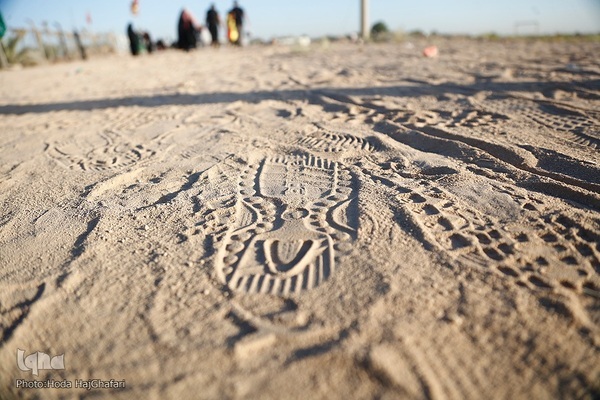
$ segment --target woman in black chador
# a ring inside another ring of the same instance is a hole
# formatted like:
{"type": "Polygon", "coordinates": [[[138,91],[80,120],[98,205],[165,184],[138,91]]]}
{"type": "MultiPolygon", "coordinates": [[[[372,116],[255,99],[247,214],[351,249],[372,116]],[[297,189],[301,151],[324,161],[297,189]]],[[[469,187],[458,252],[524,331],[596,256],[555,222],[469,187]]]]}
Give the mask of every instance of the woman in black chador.
{"type": "Polygon", "coordinates": [[[185,8],[181,13],[178,24],[178,48],[188,51],[191,49],[196,48],[197,42],[197,38],[198,28],[196,23],[192,15],[185,8]]]}
{"type": "Polygon", "coordinates": [[[140,46],[139,36],[138,35],[133,28],[133,25],[130,23],[127,28],[127,32],[129,40],[130,46],[130,50],[132,55],[136,56],[139,54],[140,46]]]}

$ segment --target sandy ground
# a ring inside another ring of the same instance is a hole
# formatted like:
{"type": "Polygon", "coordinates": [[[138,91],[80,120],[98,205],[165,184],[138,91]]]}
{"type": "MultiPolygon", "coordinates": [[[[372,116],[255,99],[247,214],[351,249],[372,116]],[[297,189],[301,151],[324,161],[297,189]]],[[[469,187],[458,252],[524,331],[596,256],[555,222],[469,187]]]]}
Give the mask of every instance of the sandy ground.
{"type": "Polygon", "coordinates": [[[121,399],[264,398],[497,399],[598,398],[600,391],[600,43],[496,42],[436,39],[441,55],[430,59],[420,55],[425,42],[372,45],[334,44],[306,49],[278,47],[204,49],[189,53],[167,52],[136,58],[121,56],[0,72],[0,398],[100,398],[121,399]],[[88,390],[75,384],[95,379],[125,381],[125,388],[88,390]],[[18,380],[69,384],[73,388],[17,388],[18,380]],[[46,353],[55,363],[44,363],[41,353],[46,353]]]}

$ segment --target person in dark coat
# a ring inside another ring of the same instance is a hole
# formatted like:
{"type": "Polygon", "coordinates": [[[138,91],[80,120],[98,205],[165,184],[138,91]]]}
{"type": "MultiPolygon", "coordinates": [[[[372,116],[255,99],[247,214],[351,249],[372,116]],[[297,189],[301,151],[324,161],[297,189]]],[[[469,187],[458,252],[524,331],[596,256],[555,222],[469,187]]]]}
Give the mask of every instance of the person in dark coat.
{"type": "Polygon", "coordinates": [[[180,15],[178,26],[178,48],[188,51],[191,49],[196,48],[197,44],[197,37],[199,28],[190,12],[185,9],[183,9],[180,15]]]}
{"type": "Polygon", "coordinates": [[[219,47],[219,41],[218,34],[219,26],[221,23],[219,15],[216,10],[213,3],[210,8],[207,12],[206,19],[206,24],[208,28],[211,35],[211,45],[215,47],[219,47]]]}
{"type": "Polygon", "coordinates": [[[139,37],[138,35],[133,28],[133,25],[130,23],[127,28],[127,33],[129,40],[130,47],[130,51],[133,56],[137,56],[139,53],[140,46],[139,37]]]}

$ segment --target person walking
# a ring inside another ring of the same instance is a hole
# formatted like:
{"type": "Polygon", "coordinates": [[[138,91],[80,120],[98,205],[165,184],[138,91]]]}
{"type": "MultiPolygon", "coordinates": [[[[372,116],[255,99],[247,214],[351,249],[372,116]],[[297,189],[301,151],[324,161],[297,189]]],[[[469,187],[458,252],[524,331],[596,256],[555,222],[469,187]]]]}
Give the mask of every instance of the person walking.
{"type": "Polygon", "coordinates": [[[234,1],[233,8],[229,11],[228,16],[227,22],[228,30],[228,38],[231,43],[239,46],[242,44],[243,30],[243,25],[245,21],[245,14],[243,9],[239,6],[237,1],[234,1]]]}
{"type": "Polygon", "coordinates": [[[210,8],[207,12],[206,19],[206,24],[208,27],[211,37],[211,45],[214,47],[219,47],[220,43],[219,44],[218,32],[221,21],[218,13],[215,8],[215,4],[211,4],[210,8]]]}

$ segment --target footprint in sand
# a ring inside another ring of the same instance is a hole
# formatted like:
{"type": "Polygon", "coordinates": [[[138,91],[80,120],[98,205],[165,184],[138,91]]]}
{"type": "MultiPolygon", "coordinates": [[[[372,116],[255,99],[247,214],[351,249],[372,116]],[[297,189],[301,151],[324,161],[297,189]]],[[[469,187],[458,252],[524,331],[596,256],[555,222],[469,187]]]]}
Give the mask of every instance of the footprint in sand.
{"type": "Polygon", "coordinates": [[[534,290],[566,289],[578,295],[600,296],[600,237],[598,233],[598,222],[584,216],[576,219],[559,210],[547,207],[544,202],[534,197],[523,195],[508,186],[488,189],[485,202],[496,204],[504,210],[511,210],[511,217],[494,216],[491,211],[473,203],[468,206],[447,188],[429,179],[422,179],[418,182],[397,175],[392,179],[384,179],[369,171],[362,171],[372,176],[379,185],[384,185],[396,193],[396,199],[420,233],[420,239],[427,247],[431,246],[461,263],[494,271],[518,285],[534,290]]]}
{"type": "Polygon", "coordinates": [[[357,213],[353,210],[355,194],[351,174],[338,163],[311,156],[286,156],[266,159],[258,164],[251,165],[243,172],[239,186],[239,197],[234,221],[223,239],[217,254],[216,268],[219,278],[233,290],[251,293],[267,293],[285,295],[318,286],[334,273],[338,258],[350,252],[356,235],[357,213]]]}
{"type": "Polygon", "coordinates": [[[80,169],[84,171],[91,171],[100,172],[120,169],[131,166],[154,155],[154,151],[141,144],[135,144],[127,142],[116,132],[108,131],[98,135],[93,143],[88,142],[82,143],[75,138],[68,140],[53,143],[47,146],[46,152],[49,157],[55,160],[60,164],[71,169],[80,169]]]}
{"type": "Polygon", "coordinates": [[[566,139],[592,148],[596,148],[600,147],[600,134],[598,130],[599,123],[594,117],[586,115],[582,110],[572,110],[552,104],[549,102],[535,102],[531,100],[514,98],[505,98],[503,99],[487,100],[479,105],[481,108],[506,115],[513,115],[533,121],[541,125],[566,135],[566,139]]]}
{"type": "Polygon", "coordinates": [[[318,126],[318,131],[308,134],[297,142],[300,145],[315,151],[329,153],[335,153],[349,151],[353,150],[371,152],[377,150],[377,145],[371,140],[363,138],[350,134],[332,131],[322,127],[318,126]]]}
{"type": "Polygon", "coordinates": [[[435,110],[403,111],[396,114],[395,122],[411,125],[417,128],[429,127],[448,128],[473,128],[485,126],[494,126],[498,125],[507,118],[499,114],[471,109],[463,109],[452,112],[435,110]]]}

